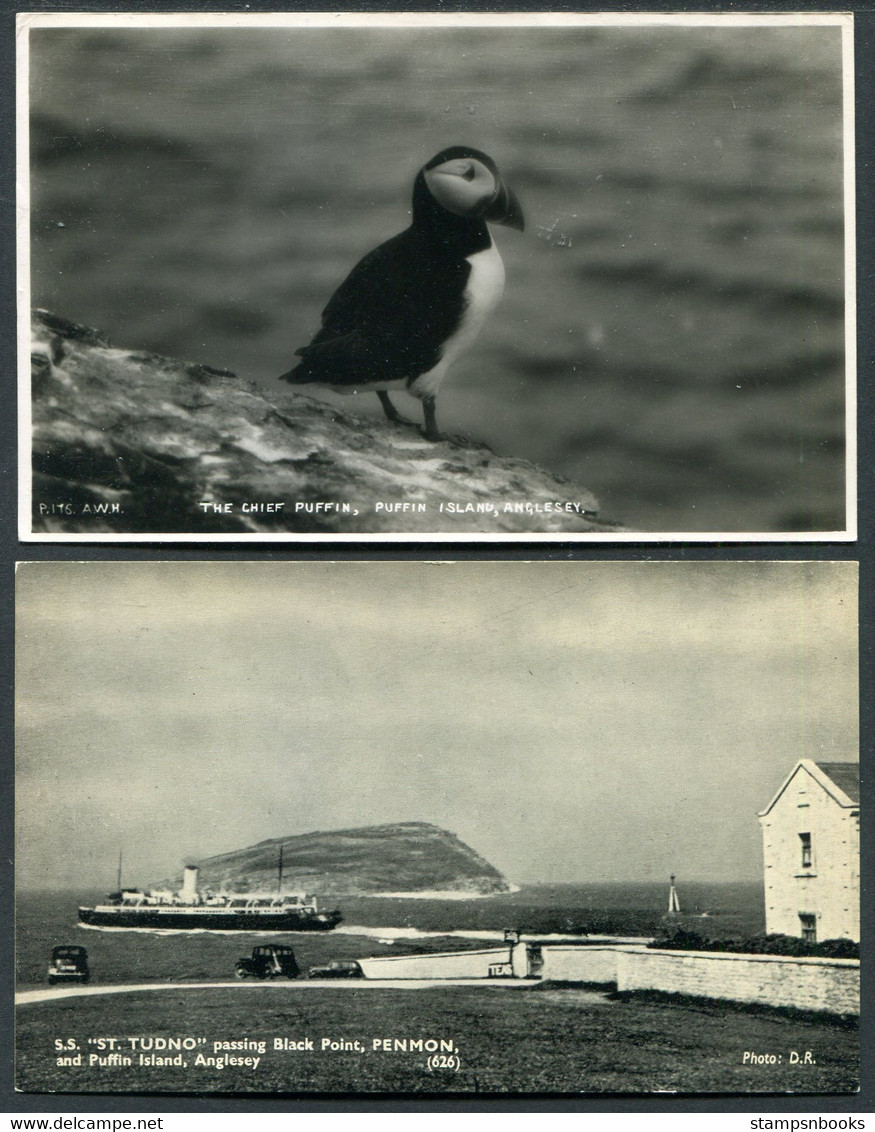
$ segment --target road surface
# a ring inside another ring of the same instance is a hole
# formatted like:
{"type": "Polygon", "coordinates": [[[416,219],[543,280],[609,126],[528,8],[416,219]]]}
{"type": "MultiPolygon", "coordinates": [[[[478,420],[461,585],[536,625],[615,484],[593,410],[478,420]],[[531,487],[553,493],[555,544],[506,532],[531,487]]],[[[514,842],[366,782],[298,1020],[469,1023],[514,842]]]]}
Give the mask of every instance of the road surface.
{"type": "Polygon", "coordinates": [[[304,992],[310,989],[389,989],[418,990],[450,986],[469,986],[494,988],[519,989],[538,984],[539,980],[523,978],[493,979],[484,978],[384,979],[312,979],[296,981],[281,978],[276,980],[242,980],[215,982],[188,982],[47,987],[15,993],[15,1006],[22,1006],[51,1000],[100,995],[169,990],[175,991],[199,989],[238,988],[254,988],[304,992]]]}

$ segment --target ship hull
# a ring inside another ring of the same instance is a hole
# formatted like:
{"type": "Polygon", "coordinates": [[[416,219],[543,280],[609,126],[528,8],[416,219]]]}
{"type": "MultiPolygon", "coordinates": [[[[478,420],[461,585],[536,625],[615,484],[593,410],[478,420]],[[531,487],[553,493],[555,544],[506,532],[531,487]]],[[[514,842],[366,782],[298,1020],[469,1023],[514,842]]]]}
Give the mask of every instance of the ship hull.
{"type": "Polygon", "coordinates": [[[341,920],[339,913],[297,914],[284,911],[259,913],[253,911],[197,908],[189,910],[171,906],[142,908],[79,908],[79,923],[85,926],[115,928],[171,930],[259,931],[311,932],[332,930],[341,920]]]}

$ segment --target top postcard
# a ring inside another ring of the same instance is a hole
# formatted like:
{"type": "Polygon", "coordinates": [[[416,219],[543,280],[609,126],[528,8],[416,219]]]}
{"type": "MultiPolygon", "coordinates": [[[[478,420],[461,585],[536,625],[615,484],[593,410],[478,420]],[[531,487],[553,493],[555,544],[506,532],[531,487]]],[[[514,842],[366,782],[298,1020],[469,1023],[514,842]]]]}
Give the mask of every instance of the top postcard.
{"type": "Polygon", "coordinates": [[[28,541],[515,542],[797,541],[855,539],[856,485],[853,15],[845,14],[237,14],[49,13],[18,16],[19,315],[21,476],[20,537],[28,541]]]}

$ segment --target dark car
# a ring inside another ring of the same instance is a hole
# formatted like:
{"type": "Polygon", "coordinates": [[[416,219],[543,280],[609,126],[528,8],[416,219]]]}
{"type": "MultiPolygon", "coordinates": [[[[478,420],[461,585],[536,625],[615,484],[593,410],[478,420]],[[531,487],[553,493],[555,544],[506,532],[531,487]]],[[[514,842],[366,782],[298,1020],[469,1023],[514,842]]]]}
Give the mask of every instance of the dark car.
{"type": "Polygon", "coordinates": [[[359,963],[355,961],[348,961],[332,960],[327,965],[310,967],[307,978],[316,979],[343,978],[364,978],[364,973],[359,963]]]}
{"type": "Polygon", "coordinates": [[[262,945],[254,948],[250,957],[239,958],[235,965],[235,977],[242,979],[248,977],[271,979],[277,977],[296,978],[300,972],[292,947],[278,945],[262,945]]]}
{"type": "Polygon", "coordinates": [[[90,974],[86,949],[78,945],[60,945],[53,948],[47,975],[49,984],[53,984],[60,981],[69,981],[85,983],[89,981],[90,974]]]}

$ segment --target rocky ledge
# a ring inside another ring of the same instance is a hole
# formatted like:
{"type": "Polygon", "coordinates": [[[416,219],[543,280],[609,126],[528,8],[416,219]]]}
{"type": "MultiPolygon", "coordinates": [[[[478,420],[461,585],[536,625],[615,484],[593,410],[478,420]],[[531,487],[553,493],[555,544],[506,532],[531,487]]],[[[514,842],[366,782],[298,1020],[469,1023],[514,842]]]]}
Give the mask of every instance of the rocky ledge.
{"type": "Polygon", "coordinates": [[[453,437],[431,444],[412,426],[362,418],[305,395],[258,386],[223,369],[112,347],[104,334],[43,311],[34,312],[32,337],[33,531],[42,532],[177,534],[369,534],[611,532],[622,528],[598,516],[598,504],[589,492],[526,461],[497,456],[484,445],[453,437]]]}

